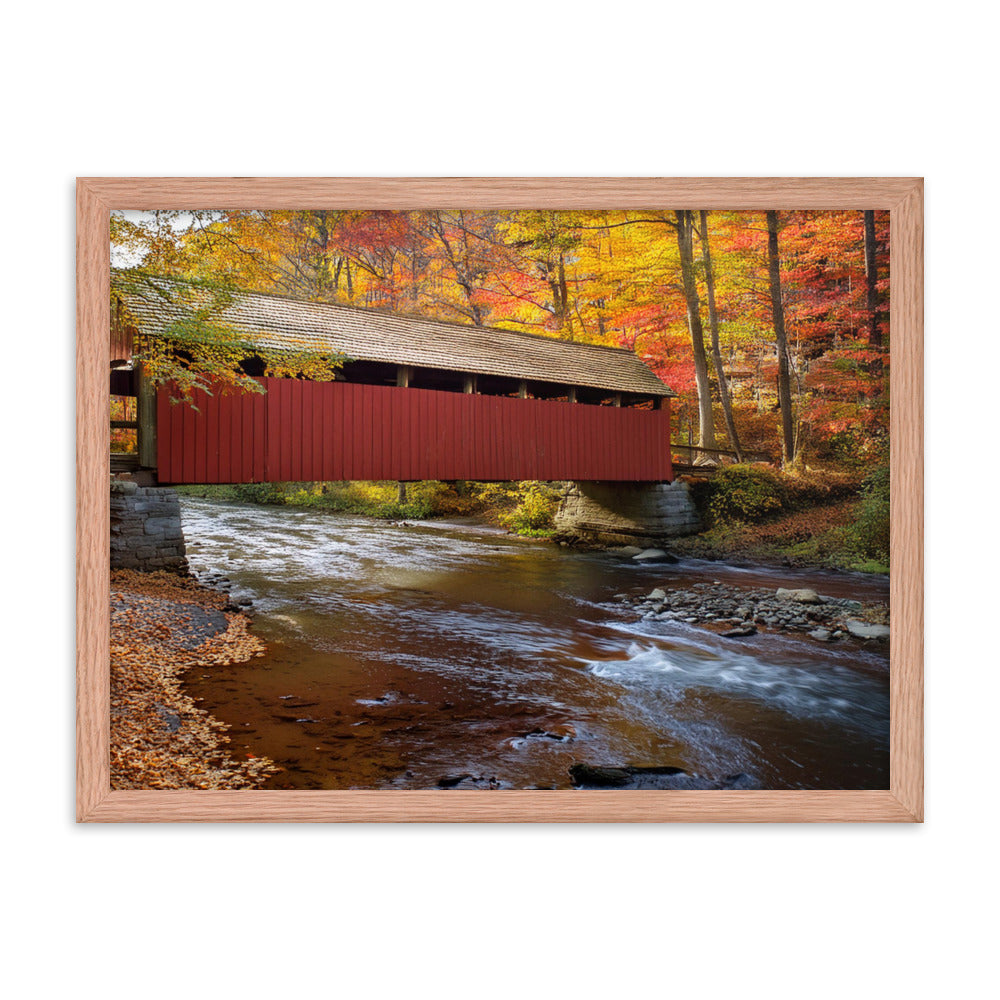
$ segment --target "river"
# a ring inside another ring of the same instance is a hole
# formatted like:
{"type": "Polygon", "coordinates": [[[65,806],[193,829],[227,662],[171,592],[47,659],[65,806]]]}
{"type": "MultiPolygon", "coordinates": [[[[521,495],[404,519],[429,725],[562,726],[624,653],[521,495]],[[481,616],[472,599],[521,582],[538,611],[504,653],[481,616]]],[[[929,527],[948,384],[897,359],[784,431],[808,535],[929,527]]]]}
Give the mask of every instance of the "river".
{"type": "Polygon", "coordinates": [[[689,559],[669,566],[642,566],[613,553],[582,553],[510,536],[477,522],[412,522],[408,526],[301,508],[260,507],[183,497],[182,516],[192,571],[200,577],[219,571],[230,579],[233,597],[253,599],[254,631],[269,644],[267,656],[239,666],[194,669],[186,687],[215,716],[230,725],[234,754],[272,757],[282,768],[267,788],[432,788],[467,775],[461,787],[568,788],[570,764],[676,766],[713,780],[743,772],[764,788],[888,788],[888,658],[884,644],[820,643],[801,635],[762,634],[735,642],[684,622],[644,621],[613,601],[613,595],[715,580],[752,586],[810,586],[827,595],[887,601],[885,579],[774,568],[743,569],[689,559]]]}

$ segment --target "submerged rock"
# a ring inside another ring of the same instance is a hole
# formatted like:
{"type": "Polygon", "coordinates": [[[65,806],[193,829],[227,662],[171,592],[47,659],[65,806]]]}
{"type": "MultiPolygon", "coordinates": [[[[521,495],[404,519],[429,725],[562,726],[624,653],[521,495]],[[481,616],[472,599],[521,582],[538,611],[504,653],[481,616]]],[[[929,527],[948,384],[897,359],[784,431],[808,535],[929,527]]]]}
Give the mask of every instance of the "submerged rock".
{"type": "Polygon", "coordinates": [[[473,778],[473,775],[469,773],[461,773],[463,774],[446,775],[439,778],[436,785],[440,788],[453,788],[465,780],[473,778]]]}
{"type": "Polygon", "coordinates": [[[668,777],[687,774],[683,769],[670,766],[658,767],[600,766],[577,762],[570,766],[569,772],[574,784],[580,787],[602,788],[615,787],[625,787],[634,781],[637,776],[650,775],[668,777]]]}
{"type": "Polygon", "coordinates": [[[760,787],[758,782],[745,773],[728,776],[719,781],[688,773],[681,768],[670,766],[598,766],[578,762],[570,766],[569,772],[575,786],[582,789],[612,788],[638,790],[702,790],[747,789],[760,787]]]}
{"type": "Polygon", "coordinates": [[[737,626],[724,632],[718,633],[722,637],[729,638],[746,637],[754,635],[758,632],[755,625],[751,624],[737,626]]]}
{"type": "Polygon", "coordinates": [[[521,738],[528,739],[546,739],[561,742],[565,742],[571,740],[576,734],[575,728],[567,724],[554,726],[550,729],[535,728],[525,733],[521,734],[521,738]]]}
{"type": "Polygon", "coordinates": [[[741,790],[758,789],[761,787],[760,782],[744,773],[740,773],[725,778],[722,783],[722,788],[729,790],[741,790]]]}

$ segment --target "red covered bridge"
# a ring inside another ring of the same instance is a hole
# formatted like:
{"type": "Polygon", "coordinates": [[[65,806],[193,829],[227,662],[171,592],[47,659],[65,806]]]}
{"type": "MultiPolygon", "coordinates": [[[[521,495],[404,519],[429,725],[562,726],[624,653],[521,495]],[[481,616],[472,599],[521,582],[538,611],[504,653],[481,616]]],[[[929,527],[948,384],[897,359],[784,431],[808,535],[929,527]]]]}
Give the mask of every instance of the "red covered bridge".
{"type": "Polygon", "coordinates": [[[498,329],[453,324],[381,311],[302,301],[269,294],[239,293],[219,312],[218,321],[261,349],[309,351],[347,355],[335,381],[264,377],[262,362],[250,352],[241,366],[262,385],[266,392],[195,393],[196,407],[171,403],[166,389],[153,392],[131,368],[135,337],[169,338],[171,328],[193,308],[173,294],[183,283],[148,277],[142,283],[113,281],[112,395],[138,395],[138,420],[115,423],[139,428],[139,465],[153,469],[160,484],[362,480],[550,480],[660,482],[672,480],[669,398],[674,395],[633,352],[498,329]]]}

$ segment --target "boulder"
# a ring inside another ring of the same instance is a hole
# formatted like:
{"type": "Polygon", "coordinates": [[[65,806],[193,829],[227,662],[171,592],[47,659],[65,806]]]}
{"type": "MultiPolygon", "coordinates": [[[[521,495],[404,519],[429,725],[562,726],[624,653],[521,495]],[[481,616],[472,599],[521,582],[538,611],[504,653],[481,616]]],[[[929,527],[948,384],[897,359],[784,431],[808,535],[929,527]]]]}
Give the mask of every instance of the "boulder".
{"type": "Polygon", "coordinates": [[[845,623],[846,628],[851,635],[857,638],[868,639],[888,639],[890,634],[890,626],[868,623],[853,619],[848,619],[845,623]]]}
{"type": "Polygon", "coordinates": [[[776,593],[776,599],[783,601],[794,601],[800,603],[817,604],[822,603],[822,600],[814,590],[807,588],[795,589],[779,588],[776,593]]]}
{"type": "Polygon", "coordinates": [[[809,632],[810,637],[822,641],[830,641],[832,638],[832,634],[828,629],[818,628],[809,632]]]}
{"type": "Polygon", "coordinates": [[[719,634],[721,637],[732,638],[754,636],[757,632],[756,626],[752,624],[742,624],[719,634]]]}
{"type": "Polygon", "coordinates": [[[666,599],[667,595],[663,589],[659,588],[656,588],[650,592],[646,599],[653,601],[662,601],[666,599]]]}

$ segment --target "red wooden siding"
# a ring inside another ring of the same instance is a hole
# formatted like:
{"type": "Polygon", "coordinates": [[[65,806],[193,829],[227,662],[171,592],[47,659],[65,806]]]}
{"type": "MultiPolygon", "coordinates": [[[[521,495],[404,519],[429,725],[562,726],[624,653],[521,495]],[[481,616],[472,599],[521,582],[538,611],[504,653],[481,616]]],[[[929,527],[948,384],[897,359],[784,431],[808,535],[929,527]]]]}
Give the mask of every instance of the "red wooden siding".
{"type": "Polygon", "coordinates": [[[158,476],[160,483],[227,483],[281,481],[394,480],[554,480],[671,481],[669,399],[660,410],[642,410],[371,385],[266,378],[266,394],[197,393],[195,410],[185,404],[171,404],[166,391],[159,392],[157,440],[158,476]]]}

